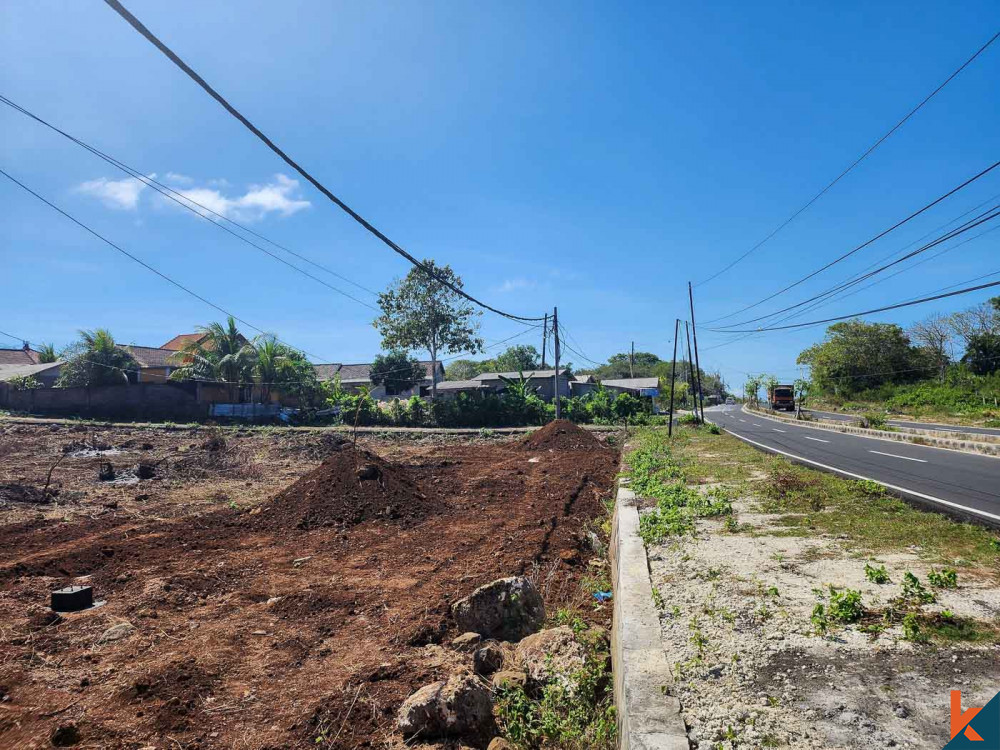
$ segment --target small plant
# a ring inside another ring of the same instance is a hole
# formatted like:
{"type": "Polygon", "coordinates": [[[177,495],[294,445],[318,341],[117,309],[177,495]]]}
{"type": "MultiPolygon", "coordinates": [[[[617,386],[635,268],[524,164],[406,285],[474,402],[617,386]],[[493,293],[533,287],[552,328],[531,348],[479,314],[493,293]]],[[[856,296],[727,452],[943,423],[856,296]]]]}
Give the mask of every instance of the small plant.
{"type": "Polygon", "coordinates": [[[656,609],[661,611],[665,609],[665,602],[663,598],[662,594],[659,589],[654,587],[652,590],[652,598],[654,605],[656,609]]]}
{"type": "Polygon", "coordinates": [[[718,425],[713,423],[709,423],[708,428],[708,432],[713,435],[721,435],[721,430],[718,425]]]}
{"type": "Polygon", "coordinates": [[[811,613],[810,620],[819,632],[824,633],[828,630],[829,624],[829,620],[826,613],[826,609],[823,603],[817,603],[811,613]]]}
{"type": "Polygon", "coordinates": [[[989,540],[989,546],[993,551],[1000,552],[1000,539],[994,538],[989,540]]]}
{"type": "Polygon", "coordinates": [[[890,429],[885,414],[872,411],[864,413],[860,418],[861,426],[863,428],[877,430],[886,430],[890,429]]]}
{"type": "MultiPolygon", "coordinates": [[[[810,619],[820,632],[826,632],[831,622],[845,624],[856,622],[862,618],[866,611],[862,601],[861,591],[850,589],[838,590],[830,585],[829,590],[829,601],[827,605],[821,602],[815,606],[810,619]]],[[[818,592],[821,596],[823,592],[818,592]]]]}
{"type": "Polygon", "coordinates": [[[954,569],[946,568],[940,571],[932,570],[928,575],[928,580],[931,586],[935,588],[949,588],[947,589],[957,588],[957,574],[954,569]]]}
{"type": "Polygon", "coordinates": [[[883,565],[876,567],[866,563],[864,567],[864,571],[866,579],[871,582],[879,585],[889,583],[890,579],[888,572],[885,566],[883,565]]]}
{"type": "Polygon", "coordinates": [[[881,484],[872,480],[852,480],[851,484],[863,495],[870,498],[881,498],[887,496],[886,488],[881,484]]]}
{"type": "Polygon", "coordinates": [[[940,614],[942,618],[949,621],[954,619],[955,615],[951,610],[945,608],[940,614]]]}
{"type": "Polygon", "coordinates": [[[920,625],[916,613],[910,612],[904,616],[902,621],[903,631],[903,636],[905,640],[917,642],[924,639],[920,625]]]}
{"type": "Polygon", "coordinates": [[[776,598],[780,596],[778,588],[775,586],[770,586],[767,590],[768,595],[776,598]]]}
{"type": "Polygon", "coordinates": [[[493,438],[496,434],[494,430],[486,427],[482,427],[479,431],[479,437],[482,439],[488,439],[493,438]]]}
{"type": "Polygon", "coordinates": [[[920,604],[935,602],[935,595],[924,587],[913,573],[908,571],[904,574],[902,588],[902,598],[906,600],[920,604]]]}

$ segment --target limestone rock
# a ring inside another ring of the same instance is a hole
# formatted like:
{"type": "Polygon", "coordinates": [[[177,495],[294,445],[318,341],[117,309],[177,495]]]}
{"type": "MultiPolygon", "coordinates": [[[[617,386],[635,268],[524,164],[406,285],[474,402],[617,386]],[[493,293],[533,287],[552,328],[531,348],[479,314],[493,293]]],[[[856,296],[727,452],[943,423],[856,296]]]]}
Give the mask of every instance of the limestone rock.
{"type": "Polygon", "coordinates": [[[526,673],[519,671],[506,670],[497,672],[492,676],[492,683],[495,688],[525,687],[529,678],[526,673]]]}
{"type": "Polygon", "coordinates": [[[558,677],[564,677],[572,674],[584,666],[587,653],[569,626],[561,626],[555,628],[544,630],[524,638],[515,649],[516,658],[533,683],[542,684],[558,677]]]}
{"type": "Polygon", "coordinates": [[[496,672],[502,668],[504,655],[503,651],[498,644],[490,642],[485,644],[480,648],[476,650],[473,656],[473,668],[475,673],[482,676],[489,676],[496,672]]]}
{"type": "Polygon", "coordinates": [[[513,641],[519,640],[539,629],[544,621],[544,605],[540,595],[531,581],[523,577],[511,577],[497,580],[478,588],[469,596],[456,602],[453,606],[453,615],[461,630],[477,632],[484,636],[513,641]]]}
{"type": "Polygon", "coordinates": [[[501,737],[495,737],[490,743],[487,748],[487,750],[516,750],[516,747],[507,740],[501,737]]]}
{"type": "Polygon", "coordinates": [[[423,739],[437,737],[483,734],[492,724],[492,699],[489,691],[476,677],[469,675],[454,675],[446,681],[436,682],[425,686],[405,700],[400,708],[397,720],[398,727],[405,737],[423,739]]]}
{"type": "Polygon", "coordinates": [[[98,640],[99,643],[108,643],[124,639],[131,635],[137,629],[131,623],[125,622],[120,622],[105,630],[98,640]]]}
{"type": "Polygon", "coordinates": [[[452,640],[451,645],[454,648],[460,651],[470,651],[481,642],[482,638],[478,633],[472,632],[466,632],[452,640]]]}

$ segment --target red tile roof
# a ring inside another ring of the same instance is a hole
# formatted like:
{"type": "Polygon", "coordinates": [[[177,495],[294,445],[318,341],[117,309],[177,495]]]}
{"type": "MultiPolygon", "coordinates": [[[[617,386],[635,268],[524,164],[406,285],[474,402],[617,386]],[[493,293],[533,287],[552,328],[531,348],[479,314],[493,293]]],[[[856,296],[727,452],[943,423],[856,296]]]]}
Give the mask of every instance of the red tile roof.
{"type": "Polygon", "coordinates": [[[39,353],[30,349],[19,348],[15,349],[0,349],[0,364],[13,365],[27,365],[39,363],[39,353]]]}
{"type": "Polygon", "coordinates": [[[207,335],[203,333],[191,333],[187,334],[181,334],[176,336],[159,348],[178,351],[184,348],[188,343],[197,343],[207,335]]]}

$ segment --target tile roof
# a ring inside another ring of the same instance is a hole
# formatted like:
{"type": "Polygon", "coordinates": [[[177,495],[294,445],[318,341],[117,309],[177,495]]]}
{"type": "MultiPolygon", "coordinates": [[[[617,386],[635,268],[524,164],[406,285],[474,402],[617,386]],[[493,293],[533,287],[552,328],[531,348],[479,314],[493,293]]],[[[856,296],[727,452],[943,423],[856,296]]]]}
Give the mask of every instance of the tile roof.
{"type": "Polygon", "coordinates": [[[50,370],[57,369],[64,363],[61,361],[51,363],[11,364],[0,364],[0,381],[5,381],[18,376],[38,376],[45,373],[50,370]]]}
{"type": "Polygon", "coordinates": [[[21,348],[13,349],[0,349],[0,364],[16,365],[27,364],[37,364],[39,355],[35,350],[21,348]]]}
{"type": "Polygon", "coordinates": [[[181,334],[176,336],[160,347],[160,349],[179,350],[183,349],[188,343],[196,343],[206,336],[204,333],[190,333],[188,334],[181,334]]]}
{"type": "MultiPolygon", "coordinates": [[[[475,376],[475,380],[483,381],[490,380],[498,380],[502,377],[514,380],[518,380],[522,374],[517,372],[495,372],[491,373],[485,373],[475,376]]],[[[550,369],[548,370],[543,370],[525,371],[523,374],[525,378],[534,379],[553,378],[556,370],[550,369]]],[[[560,369],[560,376],[566,376],[569,371],[566,369],[560,369]]]]}
{"type": "Polygon", "coordinates": [[[177,354],[177,351],[171,349],[131,345],[119,345],[120,348],[129,352],[140,366],[140,368],[165,367],[178,367],[178,363],[171,361],[170,358],[177,354]]]}
{"type": "Polygon", "coordinates": [[[610,379],[600,381],[603,386],[607,386],[628,389],[635,389],[656,388],[660,385],[657,377],[646,377],[644,378],[610,379]]]}
{"type": "Polygon", "coordinates": [[[314,371],[318,379],[322,381],[335,379],[333,378],[338,372],[342,365],[338,363],[327,363],[325,364],[313,364],[314,371]]]}

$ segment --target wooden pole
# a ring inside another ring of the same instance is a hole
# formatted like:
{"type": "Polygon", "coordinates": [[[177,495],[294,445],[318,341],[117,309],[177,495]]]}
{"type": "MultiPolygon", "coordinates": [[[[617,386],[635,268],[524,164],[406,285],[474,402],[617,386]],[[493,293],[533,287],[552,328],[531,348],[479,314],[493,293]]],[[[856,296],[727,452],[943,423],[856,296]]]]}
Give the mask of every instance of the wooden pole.
{"type": "Polygon", "coordinates": [[[544,317],[543,328],[542,353],[541,360],[541,365],[540,369],[546,369],[546,349],[548,330],[548,316],[546,313],[544,317]]]}
{"type": "Polygon", "coordinates": [[[704,423],[704,408],[702,387],[700,365],[698,351],[697,339],[693,298],[693,292],[691,282],[688,282],[691,319],[691,324],[694,340],[694,350],[696,371],[701,412],[701,419],[704,423]]]}
{"type": "Polygon", "coordinates": [[[691,343],[690,330],[688,325],[688,321],[684,320],[687,340],[688,377],[689,386],[692,397],[693,410],[696,417],[698,413],[695,390],[695,383],[694,381],[691,343]]]}
{"type": "Polygon", "coordinates": [[[554,340],[554,349],[555,369],[554,373],[555,395],[555,417],[557,420],[561,418],[561,410],[559,386],[560,346],[558,328],[557,308],[554,308],[552,321],[554,340]]]}

